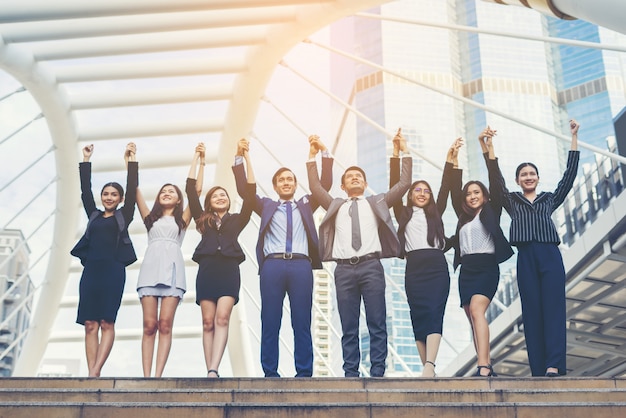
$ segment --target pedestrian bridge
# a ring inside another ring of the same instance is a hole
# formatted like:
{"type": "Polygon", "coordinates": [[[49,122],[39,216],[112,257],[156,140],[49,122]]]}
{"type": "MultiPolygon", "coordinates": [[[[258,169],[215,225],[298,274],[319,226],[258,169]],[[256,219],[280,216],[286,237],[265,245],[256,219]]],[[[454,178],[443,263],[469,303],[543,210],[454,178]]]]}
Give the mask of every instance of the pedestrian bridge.
{"type": "MultiPolygon", "coordinates": [[[[74,307],[77,299],[64,291],[76,287],[81,268],[66,255],[85,224],[80,206],[76,170],[80,146],[95,142],[94,183],[122,175],[121,151],[128,140],[138,143],[142,188],[147,196],[153,196],[161,183],[184,178],[194,145],[200,138],[207,143],[209,164],[206,184],[221,184],[234,189],[229,168],[237,139],[251,136],[265,151],[257,166],[291,163],[294,153],[291,147],[306,150],[305,136],[316,131],[318,120],[307,127],[295,120],[295,112],[315,114],[317,108],[307,108],[305,98],[321,87],[314,77],[326,63],[317,64],[318,51],[340,53],[308,37],[334,21],[387,2],[382,0],[228,0],[124,1],[26,0],[4,3],[0,15],[0,68],[14,78],[15,89],[0,96],[1,112],[0,155],[4,155],[0,186],[3,201],[0,223],[3,232],[16,228],[24,232],[24,246],[32,250],[30,267],[20,269],[15,285],[37,275],[36,290],[18,305],[30,312],[31,300],[35,300],[30,330],[5,339],[3,357],[18,343],[23,348],[14,373],[33,376],[49,342],[80,342],[82,331],[53,332],[57,312],[74,307]],[[283,90],[303,98],[296,105],[282,107],[267,88],[273,74],[280,71],[300,78],[301,85],[294,89],[285,76],[283,90]],[[280,116],[291,128],[263,136],[256,133],[269,111],[280,116]],[[283,58],[305,39],[315,48],[300,58],[299,68],[283,58]],[[300,146],[284,142],[278,151],[274,134],[301,138],[300,146]],[[304,70],[314,69],[311,77],[304,70]]],[[[565,254],[569,277],[570,366],[602,355],[592,371],[575,368],[575,373],[622,374],[617,364],[624,334],[619,301],[623,274],[623,214],[623,193],[583,232],[579,227],[574,244],[565,254]]],[[[540,12],[563,18],[582,18],[626,34],[626,10],[615,0],[598,0],[586,8],[572,0],[548,0],[531,2],[540,12]]],[[[251,289],[242,289],[247,296],[232,318],[229,352],[234,375],[254,375],[257,356],[250,353],[250,341],[259,337],[246,321],[246,310],[258,310],[258,298],[251,289]]],[[[518,307],[514,302],[493,324],[497,360],[509,375],[523,373],[524,357],[518,307]]],[[[465,352],[449,369],[451,374],[467,373],[472,361],[465,352]]],[[[198,337],[198,326],[193,321],[178,327],[176,338],[198,337]]],[[[316,303],[314,314],[327,323],[328,332],[337,334],[328,318],[328,308],[316,303]]],[[[140,338],[141,328],[119,329],[118,341],[140,338]]],[[[328,95],[344,112],[363,117],[350,104],[328,95]]],[[[127,289],[124,306],[137,306],[133,289],[127,289]]],[[[433,22],[420,22],[451,30],[478,30],[433,22]]],[[[194,308],[193,293],[189,292],[180,310],[194,308]]],[[[141,224],[135,221],[131,235],[142,236],[141,224]]],[[[12,286],[2,298],[17,300],[12,286]]],[[[188,239],[184,251],[189,259],[193,243],[188,239]]],[[[63,314],[58,321],[73,322],[72,314],[63,314]]],[[[477,106],[476,102],[452,95],[453,99],[477,106]]],[[[137,251],[140,255],[146,243],[137,238],[137,251]]],[[[562,138],[548,128],[535,126],[538,130],[562,138]]],[[[383,134],[394,136],[383,127],[377,127],[383,134]]],[[[523,123],[513,115],[499,115],[523,123]]],[[[3,269],[11,260],[10,256],[2,261],[3,269]]],[[[357,18],[377,18],[362,13],[357,18]]],[[[401,362],[392,346],[390,352],[401,362]]],[[[381,69],[397,76],[392,69],[381,69]]],[[[428,161],[428,156],[413,152],[428,161]]]]}

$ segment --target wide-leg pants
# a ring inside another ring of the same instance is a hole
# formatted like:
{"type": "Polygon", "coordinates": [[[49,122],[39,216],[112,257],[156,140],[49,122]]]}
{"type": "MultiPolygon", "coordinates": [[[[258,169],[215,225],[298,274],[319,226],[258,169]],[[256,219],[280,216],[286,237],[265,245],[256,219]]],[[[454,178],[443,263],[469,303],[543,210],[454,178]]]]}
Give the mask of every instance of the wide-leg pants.
{"type": "Polygon", "coordinates": [[[518,245],[517,272],[517,278],[521,301],[525,337],[530,367],[533,376],[544,376],[547,368],[552,367],[558,368],[559,374],[566,375],[566,331],[565,272],[561,254],[556,244],[532,242],[524,245],[518,245]]]}

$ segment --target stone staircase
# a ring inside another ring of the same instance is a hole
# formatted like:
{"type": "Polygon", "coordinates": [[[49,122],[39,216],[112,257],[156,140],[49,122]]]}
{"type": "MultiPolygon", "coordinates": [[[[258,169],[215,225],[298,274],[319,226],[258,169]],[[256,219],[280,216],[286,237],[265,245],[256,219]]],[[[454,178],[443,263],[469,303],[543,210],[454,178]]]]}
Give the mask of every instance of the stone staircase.
{"type": "Polygon", "coordinates": [[[391,378],[345,379],[341,378],[287,379],[239,378],[205,379],[189,378],[145,379],[122,378],[0,378],[0,418],[90,418],[101,417],[146,418],[203,417],[285,418],[298,417],[353,418],[391,417],[398,418],[431,417],[506,417],[517,418],[556,417],[579,418],[626,417],[626,378],[609,379],[587,378],[490,378],[448,378],[426,379],[391,378]]]}

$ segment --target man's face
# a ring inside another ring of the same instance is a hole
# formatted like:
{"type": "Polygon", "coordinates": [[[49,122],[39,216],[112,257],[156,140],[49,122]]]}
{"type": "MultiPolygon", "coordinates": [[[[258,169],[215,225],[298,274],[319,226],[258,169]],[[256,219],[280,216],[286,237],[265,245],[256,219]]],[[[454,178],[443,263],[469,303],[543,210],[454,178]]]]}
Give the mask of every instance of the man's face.
{"type": "Polygon", "coordinates": [[[295,193],[297,187],[297,183],[295,179],[295,175],[290,170],[285,170],[279,174],[276,178],[276,184],[274,185],[274,189],[281,199],[286,200],[292,199],[295,193]]]}
{"type": "Polygon", "coordinates": [[[345,172],[344,177],[343,183],[340,187],[350,196],[358,196],[363,195],[367,187],[367,183],[362,172],[358,170],[349,170],[345,172]]]}

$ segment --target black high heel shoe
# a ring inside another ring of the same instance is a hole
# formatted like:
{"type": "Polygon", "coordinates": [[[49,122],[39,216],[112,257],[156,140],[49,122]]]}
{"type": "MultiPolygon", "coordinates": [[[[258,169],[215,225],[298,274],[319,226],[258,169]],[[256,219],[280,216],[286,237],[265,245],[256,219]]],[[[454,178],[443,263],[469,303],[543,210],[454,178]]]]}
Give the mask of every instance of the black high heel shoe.
{"type": "Polygon", "coordinates": [[[476,373],[473,375],[476,377],[495,377],[499,376],[493,371],[493,368],[491,364],[487,365],[479,365],[478,364],[476,373]],[[482,369],[488,369],[489,371],[488,375],[483,375],[480,373],[482,369]]]}

